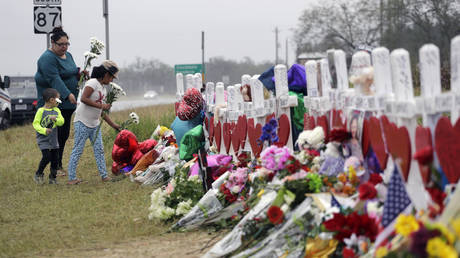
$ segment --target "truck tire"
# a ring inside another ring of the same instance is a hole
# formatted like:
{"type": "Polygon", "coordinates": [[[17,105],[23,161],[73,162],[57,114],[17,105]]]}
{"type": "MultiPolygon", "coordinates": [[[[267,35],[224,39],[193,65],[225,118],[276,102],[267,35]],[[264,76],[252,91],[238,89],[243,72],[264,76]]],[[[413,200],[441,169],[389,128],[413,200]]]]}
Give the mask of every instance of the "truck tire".
{"type": "Polygon", "coordinates": [[[7,110],[0,113],[0,130],[5,130],[9,127],[11,123],[11,119],[10,117],[9,110],[8,112],[7,110]]]}

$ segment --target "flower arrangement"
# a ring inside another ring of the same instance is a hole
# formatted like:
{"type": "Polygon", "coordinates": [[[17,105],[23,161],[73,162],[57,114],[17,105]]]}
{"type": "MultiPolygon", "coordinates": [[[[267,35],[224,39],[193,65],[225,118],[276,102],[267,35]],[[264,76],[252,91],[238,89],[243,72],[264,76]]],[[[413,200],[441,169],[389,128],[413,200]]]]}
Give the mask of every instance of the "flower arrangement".
{"type": "Polygon", "coordinates": [[[291,155],[290,152],[289,148],[285,147],[278,147],[274,145],[272,145],[265,149],[260,155],[260,159],[263,167],[275,171],[279,170],[284,169],[286,163],[291,155]]]}
{"type": "MultiPolygon", "coordinates": [[[[90,51],[85,52],[84,55],[85,58],[83,68],[84,66],[83,71],[85,71],[91,67],[91,64],[92,60],[96,59],[102,52],[105,47],[104,43],[96,38],[91,36],[90,41],[90,51]]],[[[80,74],[80,78],[78,83],[78,87],[80,87],[84,81],[85,75],[83,72],[80,74]]]]}
{"type": "Polygon", "coordinates": [[[132,124],[139,124],[139,117],[135,112],[131,112],[129,115],[129,119],[125,121],[120,124],[120,130],[128,129],[127,128],[128,126],[132,124]]]}

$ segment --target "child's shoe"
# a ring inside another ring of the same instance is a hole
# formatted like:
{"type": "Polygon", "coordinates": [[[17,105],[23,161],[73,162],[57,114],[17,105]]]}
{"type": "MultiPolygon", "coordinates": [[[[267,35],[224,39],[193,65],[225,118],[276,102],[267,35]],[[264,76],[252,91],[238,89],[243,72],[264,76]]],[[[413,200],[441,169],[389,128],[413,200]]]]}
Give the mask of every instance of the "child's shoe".
{"type": "Polygon", "coordinates": [[[49,184],[58,184],[57,180],[55,179],[57,178],[49,178],[49,184]]]}
{"type": "Polygon", "coordinates": [[[44,183],[43,182],[43,175],[41,175],[35,174],[34,179],[34,181],[38,184],[44,183]]]}
{"type": "Polygon", "coordinates": [[[112,180],[112,178],[108,176],[107,176],[103,178],[102,179],[103,182],[108,182],[112,180]]]}

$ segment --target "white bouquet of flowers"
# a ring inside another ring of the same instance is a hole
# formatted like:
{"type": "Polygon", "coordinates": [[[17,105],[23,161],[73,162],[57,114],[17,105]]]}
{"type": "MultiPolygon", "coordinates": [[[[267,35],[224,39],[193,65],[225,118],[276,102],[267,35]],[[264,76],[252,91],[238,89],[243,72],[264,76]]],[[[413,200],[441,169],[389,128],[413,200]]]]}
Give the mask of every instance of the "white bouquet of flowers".
{"type": "MultiPolygon", "coordinates": [[[[91,67],[91,62],[92,60],[97,58],[102,52],[105,47],[104,43],[100,41],[96,38],[91,36],[90,41],[90,51],[86,51],[84,54],[85,59],[83,67],[83,71],[91,67]]],[[[82,71],[78,84],[78,87],[80,87],[84,81],[85,75],[82,71]]]]}
{"type": "Polygon", "coordinates": [[[130,124],[139,124],[139,116],[134,112],[133,112],[129,114],[129,119],[125,121],[120,124],[120,130],[126,129],[130,124]]]}

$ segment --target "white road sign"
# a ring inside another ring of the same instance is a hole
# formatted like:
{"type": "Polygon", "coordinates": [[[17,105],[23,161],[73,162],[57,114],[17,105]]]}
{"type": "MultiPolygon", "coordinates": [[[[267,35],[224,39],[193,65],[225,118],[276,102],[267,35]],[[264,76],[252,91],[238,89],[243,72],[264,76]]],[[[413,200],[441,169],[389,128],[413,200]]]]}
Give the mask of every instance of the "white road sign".
{"type": "Polygon", "coordinates": [[[55,27],[62,26],[61,7],[39,6],[34,6],[34,29],[36,34],[43,34],[50,33],[55,27]]]}
{"type": "Polygon", "coordinates": [[[61,0],[34,0],[34,5],[61,5],[61,0]]]}

